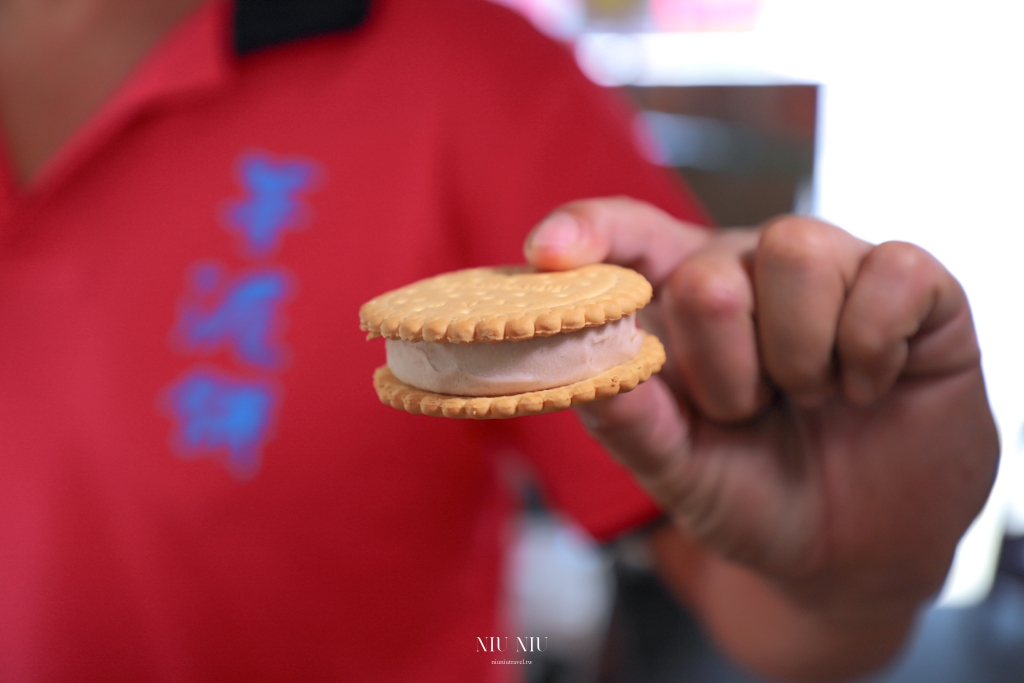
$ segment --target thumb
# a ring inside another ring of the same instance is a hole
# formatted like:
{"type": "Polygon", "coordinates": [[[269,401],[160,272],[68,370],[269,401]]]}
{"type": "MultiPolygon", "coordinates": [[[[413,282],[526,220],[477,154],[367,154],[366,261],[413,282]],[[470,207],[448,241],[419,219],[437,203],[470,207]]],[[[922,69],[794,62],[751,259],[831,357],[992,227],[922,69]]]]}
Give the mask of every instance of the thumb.
{"type": "Polygon", "coordinates": [[[542,270],[565,270],[603,261],[634,268],[642,274],[657,288],[681,261],[705,244],[711,238],[711,231],[705,228],[680,222],[654,206],[627,198],[610,198],[578,201],[559,208],[535,227],[524,244],[524,254],[530,263],[542,270]]]}
{"type": "Polygon", "coordinates": [[[617,460],[630,469],[640,482],[665,510],[673,510],[680,504],[683,493],[680,483],[685,481],[684,472],[689,459],[690,447],[689,421],[667,386],[657,376],[652,378],[632,391],[609,398],[582,404],[575,409],[581,421],[587,429],[617,460]]]}

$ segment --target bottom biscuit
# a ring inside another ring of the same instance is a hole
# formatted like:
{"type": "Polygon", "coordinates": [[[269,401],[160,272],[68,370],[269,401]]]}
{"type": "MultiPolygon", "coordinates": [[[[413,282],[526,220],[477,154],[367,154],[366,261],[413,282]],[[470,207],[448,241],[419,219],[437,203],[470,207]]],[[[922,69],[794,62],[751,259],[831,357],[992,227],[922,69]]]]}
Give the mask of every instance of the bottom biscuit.
{"type": "Polygon", "coordinates": [[[660,370],[665,361],[665,350],[655,335],[645,334],[641,349],[636,357],[595,377],[564,386],[512,395],[491,397],[474,397],[439,394],[415,388],[398,380],[386,365],[378,368],[374,374],[374,386],[382,403],[411,413],[462,419],[500,419],[553,412],[601,398],[605,398],[631,390],[660,370]]]}

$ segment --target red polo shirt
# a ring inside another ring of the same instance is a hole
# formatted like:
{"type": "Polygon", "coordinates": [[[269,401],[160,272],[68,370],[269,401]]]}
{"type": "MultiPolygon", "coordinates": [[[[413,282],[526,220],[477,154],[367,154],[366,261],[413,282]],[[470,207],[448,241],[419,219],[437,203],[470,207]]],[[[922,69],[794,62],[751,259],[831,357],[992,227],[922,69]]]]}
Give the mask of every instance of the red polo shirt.
{"type": "Polygon", "coordinates": [[[520,451],[532,462],[549,497],[599,538],[607,538],[658,514],[628,475],[587,440],[570,413],[480,425],[405,414],[378,404],[369,379],[384,350],[358,332],[357,307],[377,293],[427,275],[470,265],[519,261],[522,237],[546,212],[569,199],[618,193],[644,198],[692,220],[702,218],[671,180],[639,160],[617,105],[582,79],[568,55],[500,8],[475,0],[435,3],[383,0],[359,29],[293,43],[238,58],[229,50],[229,5],[209,3],[165,39],[106,105],[26,188],[17,188],[0,162],[0,681],[485,681],[510,674],[473,649],[478,636],[510,635],[499,613],[503,535],[509,509],[498,473],[501,456],[520,451]]]}

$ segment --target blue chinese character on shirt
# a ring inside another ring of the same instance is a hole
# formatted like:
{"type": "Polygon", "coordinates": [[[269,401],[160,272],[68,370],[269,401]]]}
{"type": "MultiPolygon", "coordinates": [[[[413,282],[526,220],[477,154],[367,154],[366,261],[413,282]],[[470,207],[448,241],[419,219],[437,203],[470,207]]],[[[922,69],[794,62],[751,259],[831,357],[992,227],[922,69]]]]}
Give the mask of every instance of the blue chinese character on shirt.
{"type": "Polygon", "coordinates": [[[223,266],[212,262],[202,262],[193,268],[189,277],[189,291],[179,308],[179,316],[174,332],[178,344],[187,352],[211,353],[226,346],[239,361],[254,366],[268,368],[282,367],[286,359],[286,351],[277,336],[281,329],[282,307],[292,291],[290,275],[284,269],[260,269],[232,278],[226,275],[223,266]]]}
{"type": "Polygon", "coordinates": [[[309,213],[303,195],[316,185],[321,167],[303,158],[282,158],[259,152],[240,156],[236,170],[245,195],[228,203],[221,215],[226,228],[239,238],[239,253],[251,266],[239,274],[229,274],[224,266],[211,261],[199,262],[191,269],[172,333],[172,342],[180,352],[206,356],[225,350],[252,375],[247,378],[209,367],[197,367],[176,380],[161,396],[161,405],[174,421],[173,441],[180,456],[190,458],[206,454],[223,454],[229,470],[243,479],[255,475],[279,405],[281,392],[275,377],[287,362],[288,350],[281,338],[285,306],[295,288],[293,275],[283,268],[269,266],[265,260],[278,249],[287,231],[301,229],[309,213]]]}
{"type": "Polygon", "coordinates": [[[303,207],[297,197],[302,192],[312,189],[317,175],[317,166],[310,161],[291,159],[277,162],[268,155],[260,153],[243,156],[239,163],[240,179],[248,195],[245,199],[232,202],[229,206],[226,215],[227,227],[242,239],[245,251],[253,257],[267,256],[278,248],[283,232],[288,229],[296,229],[301,226],[303,207]]]}
{"type": "Polygon", "coordinates": [[[261,449],[267,438],[278,399],[276,387],[269,381],[239,379],[211,368],[197,368],[189,372],[168,388],[164,396],[165,405],[175,422],[173,439],[181,456],[190,458],[221,452],[226,454],[228,468],[239,478],[253,477],[259,468],[261,449]]]}

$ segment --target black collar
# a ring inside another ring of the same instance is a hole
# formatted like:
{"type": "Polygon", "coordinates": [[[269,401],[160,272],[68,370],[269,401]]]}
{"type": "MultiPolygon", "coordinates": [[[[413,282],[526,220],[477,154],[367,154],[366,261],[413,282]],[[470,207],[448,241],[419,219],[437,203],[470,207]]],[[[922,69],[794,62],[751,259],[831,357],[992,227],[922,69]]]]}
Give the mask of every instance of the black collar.
{"type": "Polygon", "coordinates": [[[236,0],[234,18],[234,47],[237,54],[241,55],[283,43],[342,30],[354,28],[360,24],[366,16],[370,0],[236,0]]]}

